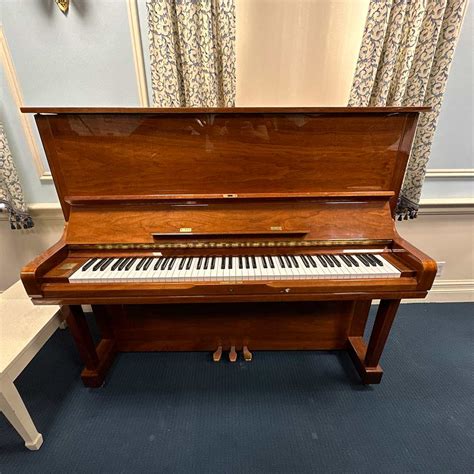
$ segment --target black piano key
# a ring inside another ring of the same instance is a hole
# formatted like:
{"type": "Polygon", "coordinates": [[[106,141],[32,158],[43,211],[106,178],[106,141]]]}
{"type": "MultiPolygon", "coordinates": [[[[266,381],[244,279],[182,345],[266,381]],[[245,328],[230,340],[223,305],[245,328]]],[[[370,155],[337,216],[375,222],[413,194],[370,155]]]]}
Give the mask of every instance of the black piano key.
{"type": "Polygon", "coordinates": [[[184,268],[186,261],[186,257],[183,257],[181,261],[179,266],[179,270],[182,270],[184,268]]]}
{"type": "Polygon", "coordinates": [[[256,269],[257,268],[255,256],[251,256],[251,261],[253,269],[256,269]]]}
{"type": "Polygon", "coordinates": [[[314,268],[316,268],[317,267],[316,262],[313,257],[314,256],[308,255],[306,256],[309,262],[313,267],[314,268]]]}
{"type": "Polygon", "coordinates": [[[134,258],[130,258],[130,259],[126,266],[125,265],[125,269],[126,271],[130,270],[130,269],[135,261],[135,259],[134,258]]]}
{"type": "Polygon", "coordinates": [[[150,266],[153,260],[153,257],[149,257],[146,261],[143,267],[143,271],[149,270],[148,269],[150,266]]]}
{"type": "Polygon", "coordinates": [[[299,268],[299,263],[298,263],[296,258],[292,255],[291,254],[290,258],[293,264],[296,268],[299,268]]]}
{"type": "Polygon", "coordinates": [[[283,256],[283,257],[288,268],[292,268],[292,264],[288,256],[286,255],[283,256]]]}
{"type": "Polygon", "coordinates": [[[122,258],[124,257],[120,258],[112,265],[111,270],[114,271],[118,268],[119,265],[123,262],[124,258],[122,258]]]}
{"type": "Polygon", "coordinates": [[[369,262],[371,266],[377,266],[377,264],[373,258],[371,254],[363,254],[363,255],[369,262]]]}
{"type": "Polygon", "coordinates": [[[328,265],[326,261],[321,255],[318,255],[316,256],[324,268],[326,268],[328,265]]]}
{"type": "Polygon", "coordinates": [[[221,270],[224,270],[225,269],[225,265],[226,259],[223,255],[223,257],[221,257],[221,270]]]}
{"type": "Polygon", "coordinates": [[[168,271],[172,270],[173,267],[177,259],[175,258],[177,257],[172,257],[170,262],[167,268],[168,271]]]}
{"type": "Polygon", "coordinates": [[[204,257],[199,257],[197,265],[197,269],[200,270],[203,263],[203,261],[204,257]]]}
{"type": "Polygon", "coordinates": [[[208,269],[209,259],[210,261],[209,257],[204,257],[204,264],[203,269],[206,270],[208,269]]]}
{"type": "Polygon", "coordinates": [[[279,256],[277,257],[280,264],[281,268],[285,268],[285,264],[283,259],[282,256],[279,256]]]}
{"type": "Polygon", "coordinates": [[[82,268],[82,271],[84,271],[91,267],[97,260],[97,258],[93,258],[87,262],[82,268]]]}
{"type": "Polygon", "coordinates": [[[376,256],[377,255],[372,254],[372,257],[379,266],[383,266],[383,263],[381,259],[376,256]]]}
{"type": "Polygon", "coordinates": [[[364,266],[369,267],[370,265],[369,261],[364,258],[361,254],[355,254],[356,257],[361,261],[364,266]]]}
{"type": "Polygon", "coordinates": [[[329,267],[333,267],[335,266],[333,261],[326,255],[322,255],[322,256],[326,261],[328,263],[329,267]]]}
{"type": "Polygon", "coordinates": [[[238,259],[239,269],[243,269],[243,260],[242,256],[239,256],[238,259]]]}
{"type": "Polygon", "coordinates": [[[332,260],[333,260],[337,267],[341,267],[341,263],[338,259],[336,255],[330,254],[329,255],[332,260]]]}
{"type": "Polygon", "coordinates": [[[162,271],[164,271],[169,263],[169,257],[165,257],[161,263],[161,265],[159,269],[162,271]]]}
{"type": "Polygon", "coordinates": [[[371,254],[363,254],[364,258],[366,258],[369,262],[371,266],[377,266],[377,265],[371,254]]]}
{"type": "Polygon", "coordinates": [[[211,269],[214,270],[215,268],[216,258],[214,255],[211,259],[211,269]]]}
{"type": "Polygon", "coordinates": [[[155,263],[154,267],[153,268],[155,271],[158,270],[163,261],[163,257],[159,257],[155,263]]]}
{"type": "Polygon", "coordinates": [[[189,257],[188,260],[187,264],[186,265],[186,270],[190,270],[193,262],[193,257],[189,257]]]}
{"type": "Polygon", "coordinates": [[[92,268],[92,271],[97,271],[100,267],[107,259],[103,258],[105,259],[101,259],[96,263],[95,264],[92,268]]]}
{"type": "Polygon", "coordinates": [[[233,268],[232,258],[230,255],[228,258],[228,268],[231,269],[233,268]]]}
{"type": "Polygon", "coordinates": [[[117,271],[122,271],[129,262],[132,259],[130,258],[125,258],[118,267],[117,271]]]}
{"type": "Polygon", "coordinates": [[[267,256],[268,261],[271,268],[273,269],[275,268],[275,264],[273,260],[273,257],[271,256],[267,256]]]}
{"type": "Polygon", "coordinates": [[[109,258],[106,260],[107,261],[103,263],[100,268],[100,271],[104,271],[112,262],[115,259],[113,258],[109,258]]]}
{"type": "Polygon", "coordinates": [[[136,268],[137,271],[141,269],[144,264],[146,260],[146,257],[145,257],[141,259],[140,260],[137,265],[136,268]]]}
{"type": "Polygon", "coordinates": [[[246,269],[250,269],[250,260],[248,256],[246,256],[244,257],[245,261],[245,267],[246,269]]]}
{"type": "Polygon", "coordinates": [[[310,264],[305,255],[300,255],[299,257],[303,263],[306,268],[309,268],[310,266],[310,264]]]}
{"type": "Polygon", "coordinates": [[[260,259],[261,257],[263,267],[266,269],[268,268],[267,266],[267,262],[265,258],[265,256],[261,256],[260,259]]]}
{"type": "Polygon", "coordinates": [[[359,267],[359,262],[351,255],[347,255],[347,257],[351,262],[354,266],[359,267]]]}
{"type": "Polygon", "coordinates": [[[340,256],[339,256],[348,267],[352,267],[352,264],[350,260],[348,259],[346,255],[341,254],[340,256]]]}

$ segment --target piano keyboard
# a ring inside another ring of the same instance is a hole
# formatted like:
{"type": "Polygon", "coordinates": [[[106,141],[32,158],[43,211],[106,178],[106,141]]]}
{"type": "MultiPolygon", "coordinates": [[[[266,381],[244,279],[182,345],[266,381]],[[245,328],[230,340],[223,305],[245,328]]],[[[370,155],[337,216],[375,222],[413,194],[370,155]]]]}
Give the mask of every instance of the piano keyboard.
{"type": "Polygon", "coordinates": [[[400,277],[400,271],[381,256],[382,255],[366,254],[338,254],[257,256],[247,255],[242,256],[172,257],[127,257],[91,258],[68,278],[70,283],[147,282],[226,281],[260,280],[325,279],[384,278],[393,278],[400,277]]]}

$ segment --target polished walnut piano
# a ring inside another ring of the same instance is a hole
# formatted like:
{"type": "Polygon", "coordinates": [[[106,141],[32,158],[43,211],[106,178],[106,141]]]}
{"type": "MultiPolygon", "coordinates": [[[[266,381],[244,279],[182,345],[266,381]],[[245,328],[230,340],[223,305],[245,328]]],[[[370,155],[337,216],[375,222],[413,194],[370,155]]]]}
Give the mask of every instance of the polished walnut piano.
{"type": "Polygon", "coordinates": [[[436,273],[436,263],[398,235],[393,218],[419,114],[424,108],[273,108],[191,109],[23,108],[23,112],[34,113],[66,222],[64,233],[58,243],[23,268],[20,278],[35,304],[61,304],[85,366],[81,376],[86,386],[100,387],[117,351],[209,351],[217,362],[228,350],[231,362],[240,355],[250,361],[254,350],[347,350],[364,384],[379,383],[383,374],[379,361],[401,299],[426,297],[436,273]],[[94,343],[80,305],[91,305],[101,335],[98,344],[94,343]],[[365,343],[364,334],[372,300],[380,300],[375,322],[365,343]]]}

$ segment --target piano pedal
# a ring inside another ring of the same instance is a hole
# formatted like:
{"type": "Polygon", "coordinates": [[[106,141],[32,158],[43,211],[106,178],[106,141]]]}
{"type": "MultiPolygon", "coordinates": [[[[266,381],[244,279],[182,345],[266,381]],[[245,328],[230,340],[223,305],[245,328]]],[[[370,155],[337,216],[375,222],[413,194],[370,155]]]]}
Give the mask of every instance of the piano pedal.
{"type": "Polygon", "coordinates": [[[213,360],[214,362],[218,362],[221,360],[222,354],[222,347],[220,344],[217,349],[213,354],[213,360]]]}
{"type": "Polygon", "coordinates": [[[243,353],[244,359],[247,363],[248,362],[252,361],[252,354],[249,350],[247,346],[243,346],[243,353]]]}
{"type": "Polygon", "coordinates": [[[236,362],[237,358],[237,353],[234,345],[232,345],[230,350],[229,353],[229,359],[231,363],[236,362]]]}

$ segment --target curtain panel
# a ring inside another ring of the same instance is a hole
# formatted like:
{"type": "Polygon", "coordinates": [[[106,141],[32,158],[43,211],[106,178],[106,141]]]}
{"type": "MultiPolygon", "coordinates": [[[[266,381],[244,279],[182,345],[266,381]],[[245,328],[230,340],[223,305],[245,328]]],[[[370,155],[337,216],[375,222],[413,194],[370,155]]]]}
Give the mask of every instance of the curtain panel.
{"type": "Polygon", "coordinates": [[[154,106],[160,107],[232,107],[235,103],[235,10],[234,0],[147,0],[151,75],[154,106]]]}
{"type": "Polygon", "coordinates": [[[8,144],[3,125],[0,121],[0,211],[9,212],[9,217],[11,229],[25,229],[33,227],[33,222],[27,211],[27,210],[18,176],[8,144]]]}
{"type": "Polygon", "coordinates": [[[467,0],[371,0],[349,100],[349,106],[431,106],[433,111],[421,114],[413,144],[397,208],[397,217],[401,219],[416,218],[428,160],[450,68],[461,26],[467,0]]]}

